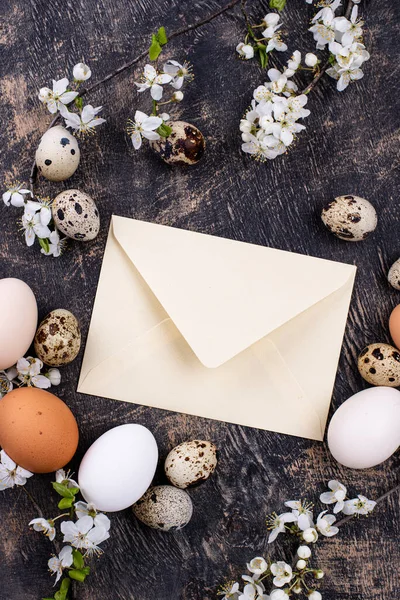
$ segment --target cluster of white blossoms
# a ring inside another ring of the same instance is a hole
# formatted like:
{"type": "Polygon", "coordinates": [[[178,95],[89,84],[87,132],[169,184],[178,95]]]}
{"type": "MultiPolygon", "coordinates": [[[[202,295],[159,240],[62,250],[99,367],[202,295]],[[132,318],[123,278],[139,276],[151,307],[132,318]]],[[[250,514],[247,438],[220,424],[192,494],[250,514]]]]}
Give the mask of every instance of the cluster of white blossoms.
{"type": "Polygon", "coordinates": [[[298,88],[291,78],[301,66],[301,55],[299,51],[295,51],[287,64],[287,68],[282,72],[276,69],[268,69],[269,81],[259,86],[254,90],[251,107],[240,122],[240,129],[243,141],[242,150],[252,155],[259,160],[273,159],[286,152],[288,148],[294,141],[297,134],[306,128],[297,121],[310,115],[310,111],[304,107],[307,103],[307,96],[303,94],[297,94],[298,88]]]}
{"type": "Polygon", "coordinates": [[[0,491],[10,488],[12,488],[16,485],[21,486],[25,485],[28,478],[32,477],[33,473],[30,472],[17,465],[7,454],[4,450],[1,450],[0,455],[0,491]]]}
{"type": "Polygon", "coordinates": [[[247,60],[252,59],[255,55],[255,51],[261,50],[266,54],[274,50],[281,51],[286,51],[288,47],[282,40],[280,30],[282,23],[279,23],[280,19],[279,14],[275,13],[267,13],[258,27],[262,27],[261,38],[257,39],[257,43],[251,41],[247,34],[245,41],[240,43],[236,46],[236,51],[243,60],[247,60]],[[260,47],[265,45],[265,48],[260,47]]]}
{"type": "MultiPolygon", "coordinates": [[[[52,556],[48,562],[50,573],[54,575],[56,584],[65,573],[68,587],[71,578],[83,582],[91,570],[86,564],[86,558],[103,553],[100,545],[110,537],[110,520],[106,515],[97,511],[94,505],[81,501],[75,502],[75,496],[79,491],[79,487],[76,481],[70,478],[70,474],[61,469],[56,474],[56,479],[53,483],[53,487],[61,497],[58,507],[69,511],[51,519],[40,517],[33,519],[29,524],[34,530],[42,533],[52,542],[57,536],[56,521],[62,517],[74,515],[77,519],[61,521],[60,528],[65,545],[57,556],[52,556]]],[[[64,579],[60,589],[65,588],[64,579]]]]}
{"type": "Polygon", "coordinates": [[[37,197],[33,200],[33,193],[18,182],[7,186],[7,190],[3,194],[3,200],[6,206],[12,206],[25,209],[21,219],[21,229],[24,233],[25,241],[28,247],[32,246],[37,238],[41,248],[41,252],[48,256],[59,257],[65,249],[66,243],[66,238],[60,238],[59,233],[52,221],[51,202],[50,198],[43,198],[37,197]]]}
{"type": "Polygon", "coordinates": [[[43,368],[43,363],[40,359],[28,356],[17,361],[16,365],[4,371],[0,371],[0,399],[14,388],[23,386],[34,387],[42,389],[47,389],[53,386],[59,385],[61,380],[61,375],[59,370],[55,368],[51,368],[43,374],[41,372],[43,368]]]}
{"type": "Polygon", "coordinates": [[[358,5],[353,6],[349,20],[344,16],[335,16],[335,11],[341,4],[340,0],[334,0],[320,9],[312,20],[312,26],[310,30],[313,34],[317,49],[323,49],[328,46],[331,56],[330,62],[332,66],[326,71],[328,75],[337,80],[337,91],[343,91],[351,82],[361,79],[364,74],[361,67],[365,61],[369,60],[370,56],[363,43],[363,21],[358,19],[358,5]]]}
{"type": "Polygon", "coordinates": [[[73,69],[73,81],[71,85],[68,78],[63,78],[57,81],[53,79],[52,88],[44,87],[39,90],[38,98],[48,109],[50,113],[54,114],[59,112],[65,120],[65,126],[70,128],[79,134],[83,134],[92,133],[96,127],[105,122],[106,120],[97,116],[103,107],[94,107],[90,105],[83,106],[82,99],[79,95],[78,89],[80,85],[91,77],[92,73],[89,67],[83,63],[77,63],[73,69]],[[70,105],[73,101],[79,113],[69,111],[66,105],[70,105]]]}
{"type": "MultiPolygon", "coordinates": [[[[339,533],[339,528],[333,525],[336,521],[335,514],[327,514],[326,510],[320,512],[315,523],[313,513],[313,505],[304,501],[297,500],[285,502],[285,506],[292,510],[280,514],[274,513],[267,517],[267,527],[270,531],[268,543],[272,543],[282,533],[289,533],[291,537],[296,536],[300,544],[297,548],[295,558],[291,566],[284,561],[271,562],[260,556],[253,558],[247,565],[248,574],[242,575],[242,584],[238,582],[229,582],[220,589],[219,595],[223,596],[223,600],[287,600],[292,593],[305,596],[310,600],[322,600],[322,595],[315,587],[318,581],[324,577],[324,572],[320,569],[310,566],[310,561],[312,553],[311,545],[317,543],[320,534],[325,537],[331,537],[339,533]],[[271,591],[267,593],[266,588],[267,581],[271,591]]],[[[372,501],[361,495],[353,499],[346,499],[347,493],[346,487],[337,481],[333,480],[328,483],[329,491],[320,495],[320,501],[327,505],[334,505],[333,512],[336,514],[342,512],[347,515],[366,515],[374,509],[376,502],[372,501]]]]}
{"type": "Polygon", "coordinates": [[[159,114],[158,107],[164,105],[171,103],[180,103],[185,96],[181,90],[185,82],[189,82],[193,79],[193,75],[191,65],[187,62],[181,64],[175,60],[168,60],[161,70],[157,70],[153,65],[149,64],[145,65],[140,82],[134,82],[138,89],[139,94],[149,90],[153,103],[153,110],[151,116],[139,110],[135,112],[134,119],[128,120],[128,124],[127,131],[131,138],[133,147],[137,150],[141,147],[143,138],[153,141],[159,140],[162,137],[166,137],[170,134],[170,129],[166,124],[170,117],[168,113],[163,112],[159,114]],[[161,102],[164,92],[164,86],[170,85],[174,90],[167,101],[161,102]]]}

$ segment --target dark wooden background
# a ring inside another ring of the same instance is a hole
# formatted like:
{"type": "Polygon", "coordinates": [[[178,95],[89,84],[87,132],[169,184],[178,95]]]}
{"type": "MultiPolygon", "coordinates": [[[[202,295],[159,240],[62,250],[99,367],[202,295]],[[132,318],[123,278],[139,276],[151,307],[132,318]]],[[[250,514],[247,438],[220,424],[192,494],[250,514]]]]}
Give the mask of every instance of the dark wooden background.
{"type": "MultiPolygon", "coordinates": [[[[79,319],[86,338],[111,213],[356,264],[359,269],[332,405],[335,410],[347,397],[367,386],[357,373],[356,356],[367,342],[390,341],[387,324],[390,311],[400,300],[400,295],[385,282],[389,266],[400,256],[398,182],[398,46],[396,31],[400,16],[398,3],[391,0],[362,2],[361,10],[366,20],[366,44],[373,57],[365,66],[365,79],[339,94],[332,79],[325,78],[309,98],[310,115],[296,145],[287,155],[261,166],[240,151],[238,124],[256,86],[266,79],[256,62],[245,64],[235,58],[234,46],[243,38],[243,23],[238,7],[199,29],[174,39],[164,56],[193,62],[196,76],[173,115],[198,125],[208,140],[205,160],[194,169],[173,169],[159,162],[148,148],[135,154],[124,131],[127,119],[136,109],[149,110],[149,96],[137,94],[134,84],[143,62],[98,89],[85,101],[102,106],[108,123],[81,145],[81,165],[71,180],[57,184],[40,182],[39,192],[53,196],[63,189],[78,187],[95,198],[103,220],[100,235],[92,244],[75,243],[60,259],[44,258],[37,245],[29,250],[16,226],[19,209],[0,207],[0,277],[18,277],[30,284],[38,299],[40,318],[53,308],[69,308],[79,319]],[[338,194],[359,194],[374,203],[380,216],[377,230],[367,241],[356,244],[339,241],[324,229],[319,218],[322,206],[338,194]]],[[[220,451],[219,467],[210,481],[190,492],[196,509],[192,522],[180,533],[166,534],[148,529],[134,519],[129,510],[112,516],[112,536],[93,574],[74,594],[80,600],[199,600],[215,598],[216,588],[227,577],[238,578],[250,557],[264,553],[280,559],[282,543],[267,548],[264,515],[281,508],[285,499],[317,498],[331,477],[344,481],[351,493],[362,492],[375,499],[398,482],[399,454],[373,470],[358,472],[342,468],[331,458],[325,444],[83,395],[75,393],[82,356],[62,371],[63,382],[56,393],[68,403],[78,420],[81,436],[74,469],[91,443],[111,426],[138,421],[153,431],[163,458],[180,441],[196,438],[213,439],[220,451]]],[[[37,99],[38,88],[71,73],[74,64],[83,59],[92,67],[94,82],[145,48],[151,32],[161,24],[171,31],[207,16],[223,5],[223,0],[74,0],[1,0],[0,107],[0,178],[9,176],[27,182],[32,158],[51,117],[37,99]]],[[[395,496],[379,507],[371,518],[346,525],[337,538],[323,540],[316,551],[319,566],[328,572],[322,587],[325,600],[367,600],[399,598],[399,498],[395,496]]],[[[36,600],[50,593],[52,581],[46,571],[50,543],[26,526],[36,512],[21,489],[16,488],[0,494],[0,596],[2,600],[36,600]]],[[[283,16],[291,50],[312,51],[315,45],[306,28],[314,10],[302,0],[290,0],[283,16]]],[[[50,476],[35,476],[27,487],[53,517],[57,502],[49,487],[50,476]]],[[[250,1],[249,9],[257,20],[267,12],[267,1],[250,1]]],[[[286,546],[286,558],[290,559],[292,547],[286,546]]],[[[290,54],[277,55],[283,62],[290,54]]]]}

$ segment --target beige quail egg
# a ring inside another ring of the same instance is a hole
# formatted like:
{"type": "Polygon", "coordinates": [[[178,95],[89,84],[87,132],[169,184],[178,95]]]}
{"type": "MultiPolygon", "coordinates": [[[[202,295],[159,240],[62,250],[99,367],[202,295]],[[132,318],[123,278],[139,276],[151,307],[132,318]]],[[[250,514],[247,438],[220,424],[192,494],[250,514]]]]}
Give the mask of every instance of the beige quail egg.
{"type": "Polygon", "coordinates": [[[77,140],[71,133],[61,126],[56,126],[49,129],[42,137],[39,145],[37,149],[35,158],[38,170],[45,178],[51,181],[62,181],[67,179],[73,175],[79,165],[80,157],[80,152],[77,140]]]}
{"type": "Polygon", "coordinates": [[[94,239],[98,234],[100,227],[100,223],[99,212],[93,199],[86,194],[76,189],[70,189],[62,192],[56,196],[52,205],[52,213],[54,222],[57,228],[67,236],[73,239],[81,241],[89,241],[94,239]]]}
{"type": "Polygon", "coordinates": [[[373,385],[380,386],[396,387],[400,386],[400,352],[394,347],[385,343],[374,343],[366,347],[360,354],[358,360],[358,368],[361,375],[366,381],[373,385]]]}
{"type": "Polygon", "coordinates": [[[193,514],[193,504],[188,494],[184,491],[168,485],[162,485],[149,488],[143,497],[133,505],[132,509],[137,518],[149,527],[165,531],[180,530],[188,524],[193,514]]]}
{"type": "Polygon", "coordinates": [[[365,239],[377,226],[377,215],[375,209],[370,202],[363,198],[352,195],[338,196],[324,208],[321,217],[323,222],[327,229],[342,240],[357,242],[365,239]]]}
{"type": "Polygon", "coordinates": [[[165,472],[170,482],[177,487],[183,489],[201,482],[207,479],[214,471],[217,465],[216,446],[210,442],[201,440],[192,440],[194,441],[185,442],[177,446],[169,453],[165,462],[165,472]]]}
{"type": "Polygon", "coordinates": [[[55,367],[62,366],[67,364],[74,360],[79,352],[81,343],[81,335],[79,325],[75,316],[67,310],[63,309],[57,309],[50,312],[41,323],[35,335],[34,344],[36,354],[40,360],[47,365],[55,367]]]}
{"type": "Polygon", "coordinates": [[[400,291],[400,259],[398,259],[391,267],[388,274],[388,280],[391,286],[396,289],[400,291]]]}
{"type": "Polygon", "coordinates": [[[150,142],[153,149],[166,163],[172,165],[195,165],[202,157],[205,151],[205,140],[203,135],[199,129],[193,125],[183,121],[176,121],[167,124],[173,130],[167,138],[162,137],[158,140],[150,142]]]}

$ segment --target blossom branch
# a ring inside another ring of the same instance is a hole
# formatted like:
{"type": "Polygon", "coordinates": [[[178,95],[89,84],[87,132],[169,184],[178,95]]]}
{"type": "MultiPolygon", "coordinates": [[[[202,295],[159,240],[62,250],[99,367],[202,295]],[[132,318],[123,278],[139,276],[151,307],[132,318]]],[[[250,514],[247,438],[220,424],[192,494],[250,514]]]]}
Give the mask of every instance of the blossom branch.
{"type": "MultiPolygon", "coordinates": [[[[382,503],[385,499],[398,492],[400,492],[400,484],[398,484],[398,485],[391,489],[387,492],[381,496],[375,501],[377,504],[382,503]]],[[[345,517],[336,523],[334,524],[338,527],[343,525],[352,519],[356,516],[354,513],[353,515],[349,515],[345,517]]]]}

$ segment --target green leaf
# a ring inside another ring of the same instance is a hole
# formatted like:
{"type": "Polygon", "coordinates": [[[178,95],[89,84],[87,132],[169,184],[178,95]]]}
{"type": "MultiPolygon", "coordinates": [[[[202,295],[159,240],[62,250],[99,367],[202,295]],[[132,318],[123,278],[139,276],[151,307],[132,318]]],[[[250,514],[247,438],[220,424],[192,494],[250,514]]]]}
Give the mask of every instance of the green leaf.
{"type": "Polygon", "coordinates": [[[157,59],[160,54],[162,50],[160,43],[159,43],[155,34],[153,34],[152,37],[152,41],[151,45],[149,49],[149,57],[151,61],[153,61],[157,60],[157,59]]]}
{"type": "Polygon", "coordinates": [[[67,508],[71,508],[74,503],[75,499],[75,497],[71,497],[73,498],[62,498],[58,504],[58,508],[61,510],[63,510],[67,508]]]}
{"type": "Polygon", "coordinates": [[[83,567],[85,568],[81,569],[82,571],[85,575],[89,575],[90,571],[90,567],[86,566],[88,567],[83,567]]]}
{"type": "Polygon", "coordinates": [[[84,567],[84,560],[82,554],[77,550],[73,550],[73,564],[76,569],[82,570],[84,567]]]}
{"type": "Polygon", "coordinates": [[[81,570],[73,569],[68,572],[69,577],[74,580],[81,582],[84,582],[86,578],[86,574],[81,570]]]}
{"type": "Polygon", "coordinates": [[[58,494],[64,498],[74,498],[76,491],[74,494],[74,490],[78,489],[76,488],[68,488],[64,485],[56,482],[52,482],[52,485],[54,489],[58,494]]]}
{"type": "Polygon", "coordinates": [[[68,578],[64,578],[66,579],[63,579],[59,590],[55,593],[54,598],[56,600],[66,600],[71,582],[72,581],[68,578]]]}
{"type": "Polygon", "coordinates": [[[47,254],[50,250],[50,243],[48,239],[46,238],[38,238],[40,246],[47,254]]]}
{"type": "Polygon", "coordinates": [[[76,97],[74,102],[77,108],[81,111],[83,107],[83,98],[81,96],[77,96],[79,97],[76,97]]]}
{"type": "Polygon", "coordinates": [[[163,26],[159,28],[157,34],[156,33],[156,38],[160,45],[162,46],[166,44],[167,44],[168,40],[166,33],[165,26],[164,28],[163,26]]]}
{"type": "Polygon", "coordinates": [[[269,6],[271,9],[275,9],[279,11],[282,11],[284,8],[286,4],[286,0],[270,0],[269,2],[269,6]]]}
{"type": "Polygon", "coordinates": [[[78,487],[71,487],[73,488],[68,488],[71,493],[75,496],[80,490],[80,488],[78,487]]]}
{"type": "Polygon", "coordinates": [[[258,57],[262,68],[266,68],[266,67],[268,63],[268,55],[266,50],[266,46],[262,44],[259,44],[257,49],[258,51],[258,57]]]}
{"type": "Polygon", "coordinates": [[[162,123],[156,130],[158,134],[162,137],[167,138],[172,132],[172,128],[164,123],[162,123]]]}
{"type": "Polygon", "coordinates": [[[328,61],[331,65],[335,63],[336,61],[336,57],[334,56],[336,55],[330,54],[328,60],[328,61]]]}

